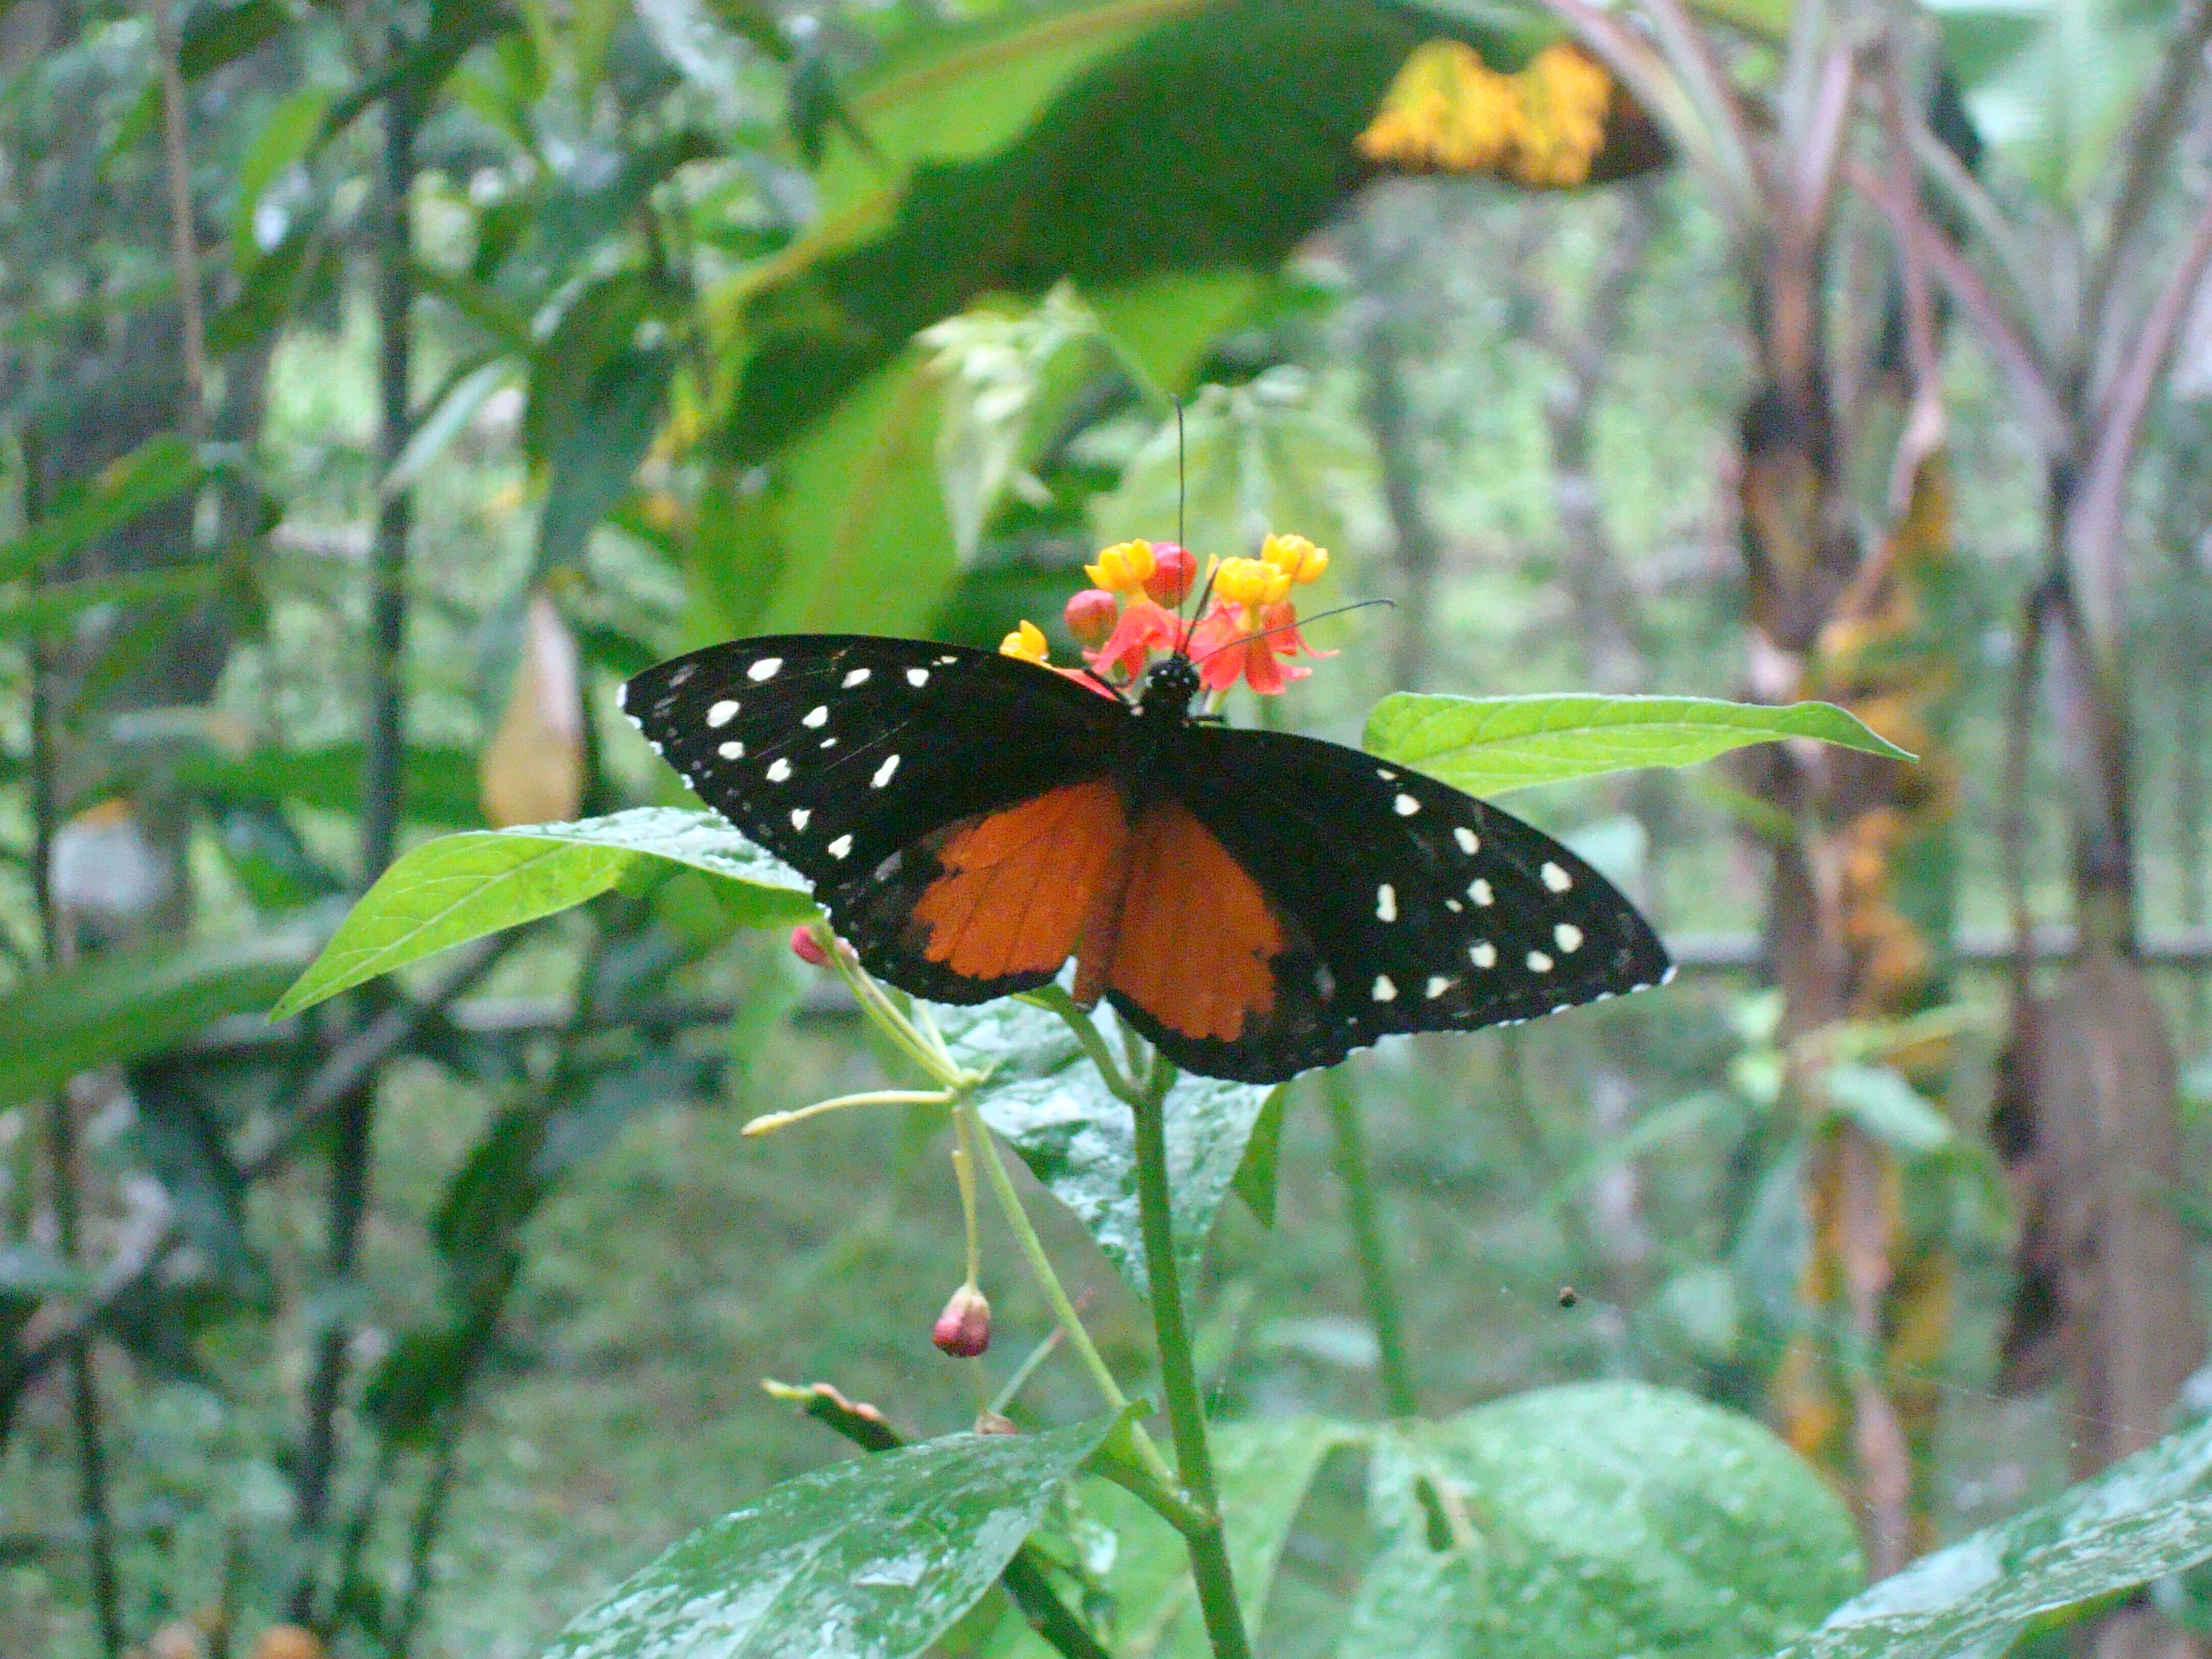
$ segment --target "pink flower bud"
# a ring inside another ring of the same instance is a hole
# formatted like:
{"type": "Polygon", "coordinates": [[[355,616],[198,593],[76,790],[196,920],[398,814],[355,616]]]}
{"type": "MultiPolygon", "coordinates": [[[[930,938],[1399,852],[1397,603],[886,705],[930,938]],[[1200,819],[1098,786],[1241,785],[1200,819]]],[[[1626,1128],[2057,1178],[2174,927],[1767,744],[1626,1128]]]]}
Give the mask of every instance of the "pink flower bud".
{"type": "Polygon", "coordinates": [[[975,1358],[988,1349],[991,1335],[989,1304],[979,1289],[972,1284],[963,1284],[948,1300],[933,1328],[932,1340],[940,1351],[953,1357],[975,1358]]]}
{"type": "Polygon", "coordinates": [[[808,923],[793,927],[790,938],[790,947],[793,954],[805,963],[818,968],[829,965],[830,958],[808,923]]]}
{"type": "Polygon", "coordinates": [[[1147,595],[1160,605],[1172,606],[1179,605],[1190,591],[1196,576],[1196,564],[1194,556],[1177,544],[1152,543],[1155,563],[1152,576],[1144,584],[1147,595]]]}
{"type": "Polygon", "coordinates": [[[1103,643],[1113,632],[1119,617],[1119,602],[1115,595],[1099,587],[1082,590],[1068,599],[1063,616],[1072,635],[1082,645],[1094,647],[1103,643]]]}

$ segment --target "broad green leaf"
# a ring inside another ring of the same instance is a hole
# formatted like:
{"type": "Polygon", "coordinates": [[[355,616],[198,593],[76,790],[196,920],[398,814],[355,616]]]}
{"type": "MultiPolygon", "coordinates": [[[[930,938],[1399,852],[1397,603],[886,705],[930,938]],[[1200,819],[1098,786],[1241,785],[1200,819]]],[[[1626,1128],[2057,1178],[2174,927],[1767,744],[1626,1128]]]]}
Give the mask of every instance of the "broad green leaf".
{"type": "Polygon", "coordinates": [[[308,964],[330,933],[331,918],[320,915],[243,939],[198,945],[171,939],[105,952],[27,981],[0,1004],[0,1109],[36,1097],[81,1072],[161,1052],[227,1016],[263,1010],[308,964]]]}
{"type": "MultiPolygon", "coordinates": [[[[1131,1109],[1108,1091],[1062,1020],[1041,1008],[1012,999],[969,1007],[935,1007],[933,1016],[963,1066],[995,1068],[973,1097],[986,1122],[1012,1146],[1041,1182],[1076,1215],[1139,1297],[1148,1295],[1137,1197],[1131,1109]]],[[[1177,1255],[1187,1273],[1196,1269],[1217,1211],[1243,1161],[1245,1148],[1273,1089],[1185,1074],[1178,1079],[1164,1103],[1177,1255]]],[[[1110,1048],[1120,1053],[1120,1032],[1109,1012],[1103,1008],[1095,1018],[1110,1048]]]]}
{"type": "Polygon", "coordinates": [[[1837,1608],[1817,1629],[1782,1650],[1778,1659],[1937,1659],[1941,1656],[2002,1653],[2036,1617],[2131,1589],[2212,1558],[2212,1421],[2168,1437],[2054,1498],[1913,1563],[1837,1608]]]}
{"type": "Polygon", "coordinates": [[[1113,1426],[1104,1419],[1037,1435],[958,1435],[854,1459],[799,1476],[685,1538],[567,1626],[545,1659],[896,1659],[922,1652],[988,1589],[1052,1501],[1113,1426]]]}
{"type": "Polygon", "coordinates": [[[199,483],[205,474],[186,441],[172,434],[152,438],[105,468],[91,483],[20,537],[0,544],[0,580],[11,580],[30,574],[47,562],[76,553],[104,535],[199,483]]]}
{"type": "Polygon", "coordinates": [[[1803,737],[1892,759],[1913,759],[1842,708],[1816,702],[1776,707],[1701,698],[1575,695],[1474,698],[1401,692],[1384,697],[1370,714],[1364,741],[1370,753],[1420,769],[1476,796],[1632,768],[1690,765],[1753,743],[1803,737]]]}
{"type": "Polygon", "coordinates": [[[433,403],[431,412],[421,420],[379,486],[380,493],[388,498],[408,488],[468,426],[491,396],[516,379],[515,366],[501,354],[494,356],[453,378],[433,403]]]}
{"type": "Polygon", "coordinates": [[[991,292],[1035,295],[1066,277],[1096,307],[1106,290],[1169,272],[1269,272],[1339,210],[1370,173],[1352,146],[1407,53],[1431,35],[1452,33],[1512,56],[1504,32],[1356,0],[1121,0],[1075,8],[1024,27],[939,44],[933,54],[862,88],[851,105],[889,167],[840,145],[821,175],[823,216],[814,236],[749,272],[717,297],[732,343],[749,343],[725,433],[729,453],[741,461],[766,458],[884,366],[917,331],[991,292]]]}
{"type": "Polygon", "coordinates": [[[416,847],[396,861],[353,908],[313,963],[275,1006],[271,1018],[284,1018],[359,984],[458,944],[575,906],[614,887],[644,866],[689,867],[716,878],[727,910],[752,926],[800,920],[814,912],[804,881],[710,812],[642,807],[599,818],[449,836],[416,847]]]}
{"type": "Polygon", "coordinates": [[[1861,1579],[1857,1547],[1850,1516],[1809,1467],[1757,1423],[1674,1391],[1625,1382],[1535,1389],[1436,1424],[1404,1424],[1378,1431],[1370,1477],[1376,1513],[1389,1538],[1358,1595],[1342,1659],[1445,1659],[1478,1651],[1488,1659],[1611,1659],[1631,1652],[1695,1655],[1700,1659],[1756,1659],[1810,1627],[1861,1579]]]}
{"type": "MultiPolygon", "coordinates": [[[[1367,1440],[1366,1426],[1297,1415],[1214,1425],[1211,1440],[1233,1577],[1249,1627],[1256,1641],[1285,1541],[1322,1462],[1332,1451],[1367,1440]]],[[[1183,1540],[1142,1502],[1121,1488],[1094,1478],[1079,1489],[1085,1517],[1110,1528],[1116,1537],[1114,1560],[1102,1586],[1111,1600],[1115,1651],[1158,1659],[1208,1659],[1211,1651],[1197,1608],[1183,1540]]],[[[1024,1626],[1011,1619],[1002,1622],[985,1650],[986,1659],[1049,1659],[1051,1650],[1024,1626]]]]}

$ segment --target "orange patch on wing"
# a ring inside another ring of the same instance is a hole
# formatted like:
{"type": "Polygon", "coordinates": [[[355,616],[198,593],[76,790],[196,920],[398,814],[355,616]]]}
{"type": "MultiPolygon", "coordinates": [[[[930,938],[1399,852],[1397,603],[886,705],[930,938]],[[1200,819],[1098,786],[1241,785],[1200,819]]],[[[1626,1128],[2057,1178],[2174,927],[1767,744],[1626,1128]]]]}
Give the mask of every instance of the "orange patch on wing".
{"type": "Polygon", "coordinates": [[[1285,949],[1282,926],[1261,890],[1210,831],[1177,802],[1147,808],[1134,828],[1128,876],[1106,984],[1170,1029],[1186,1036],[1235,1042],[1249,1019],[1272,1012],[1276,997],[1270,961],[1285,949]]]}
{"type": "Polygon", "coordinates": [[[1056,970],[1073,951],[1094,890],[1119,861],[1129,832],[1117,788],[1103,781],[1064,787],[957,827],[934,851],[942,872],[921,894],[912,915],[929,930],[925,956],[963,978],[988,980],[1056,970]]]}

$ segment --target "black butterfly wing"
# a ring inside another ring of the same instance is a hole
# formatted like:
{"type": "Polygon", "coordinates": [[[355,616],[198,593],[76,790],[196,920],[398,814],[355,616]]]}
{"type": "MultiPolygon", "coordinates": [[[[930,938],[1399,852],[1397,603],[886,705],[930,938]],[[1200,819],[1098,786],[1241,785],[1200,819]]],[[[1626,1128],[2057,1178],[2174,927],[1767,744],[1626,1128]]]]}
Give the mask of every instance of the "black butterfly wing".
{"type": "MultiPolygon", "coordinates": [[[[916,920],[949,872],[940,859],[963,828],[1021,803],[1060,799],[1070,807],[1053,822],[1055,842],[1079,845],[1088,828],[1077,813],[1119,806],[1106,786],[1129,714],[1121,704],[1042,667],[997,653],[927,641],[871,636],[801,635],[758,637],[712,647],[648,669],[623,687],[623,708],[705,803],[807,877],[836,928],[873,974],[925,997],[966,1004],[1046,983],[1060,965],[984,972],[951,949],[957,928],[916,920]]],[[[993,915],[976,918],[1013,939],[1029,907],[1051,902],[1042,841],[1033,856],[982,891],[993,915]]]]}
{"type": "Polygon", "coordinates": [[[1249,1015],[1236,1039],[1192,1038],[1117,994],[1115,1006],[1179,1065],[1212,1075],[1272,1082],[1332,1062],[1389,1034],[1510,1023],[1662,982],[1672,972],[1668,956],[1648,922],[1613,884],[1560,843],[1493,806],[1421,775],[1348,748],[1295,735],[1194,726],[1173,750],[1171,789],[1257,884],[1275,911],[1286,945],[1272,963],[1273,1006],[1249,1015]]]}

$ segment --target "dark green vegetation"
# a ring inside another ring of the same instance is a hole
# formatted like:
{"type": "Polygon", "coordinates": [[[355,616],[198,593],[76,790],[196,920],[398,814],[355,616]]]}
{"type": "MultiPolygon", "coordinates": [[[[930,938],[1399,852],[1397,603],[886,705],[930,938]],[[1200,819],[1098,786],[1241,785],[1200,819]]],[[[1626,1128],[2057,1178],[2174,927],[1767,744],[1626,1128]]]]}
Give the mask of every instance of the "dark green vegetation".
{"type": "Polygon", "coordinates": [[[2203,331],[2209,4],[2095,0],[1988,9],[1645,1],[1644,34],[1578,5],[1133,0],[1054,4],[97,5],[15,0],[0,35],[0,1655],[185,1654],[352,1654],[611,1656],[721,1619],[702,1653],[971,1652],[1235,1652],[1230,1582],[1262,1655],[1927,1655],[2098,1638],[2116,1656],[2207,1625],[2201,1243],[2212,1223],[2205,1013],[2212,367],[2203,331]],[[1103,1075],[1051,1012],[1008,1004],[944,1021],[960,1105],[991,1127],[1097,1361],[1078,1352],[985,1178],[980,1243],[994,1340],[973,1364],[927,1346],[964,1244],[945,1103],[893,1100],[741,1137],[753,1115],[943,1081],[785,943],[808,905],[754,852],[699,820],[612,708],[620,678],[700,641],[783,627],[920,632],[989,647],[1024,614],[1048,629],[1100,544],[1176,531],[1204,556],[1301,531],[1334,553],[1306,609],[1381,593],[1401,604],[1318,625],[1316,678],[1231,716],[1324,732],[1509,800],[1638,894],[1690,968],[1670,989],[1514,1030],[1397,1044],[1277,1093],[1236,1085],[1103,1075]],[[1532,195],[1510,176],[1407,178],[1354,143],[1415,47],[1471,45],[1494,97],[1571,28],[1647,106],[1608,105],[1591,188],[1532,195]],[[1755,701],[1802,740],[1723,751],[1698,703],[1449,702],[1568,690],[1755,701]],[[1158,1404],[1142,1450],[1112,1391],[1158,1404]],[[986,1407],[1024,1432],[969,1437],[986,1407]]]}

